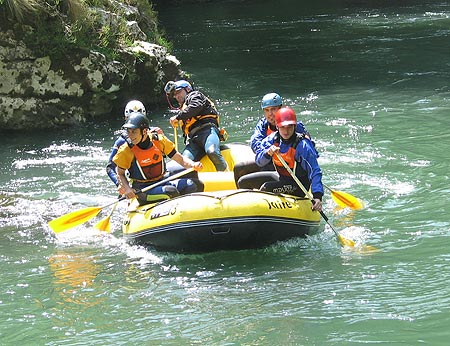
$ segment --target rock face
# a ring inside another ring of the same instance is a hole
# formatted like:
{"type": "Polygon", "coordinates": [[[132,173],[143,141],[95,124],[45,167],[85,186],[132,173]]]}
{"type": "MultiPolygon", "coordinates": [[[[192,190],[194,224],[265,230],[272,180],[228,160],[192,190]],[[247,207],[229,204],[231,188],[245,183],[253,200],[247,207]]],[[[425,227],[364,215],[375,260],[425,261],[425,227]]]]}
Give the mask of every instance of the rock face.
{"type": "Polygon", "coordinates": [[[182,75],[179,61],[163,47],[143,41],[135,41],[133,46],[119,50],[117,60],[109,60],[99,52],[74,49],[61,61],[54,61],[48,56],[36,56],[12,30],[0,31],[0,129],[48,129],[82,124],[88,120],[108,116],[114,110],[119,110],[122,115],[124,105],[131,99],[138,98],[150,109],[166,102],[163,90],[165,83],[182,75]]]}

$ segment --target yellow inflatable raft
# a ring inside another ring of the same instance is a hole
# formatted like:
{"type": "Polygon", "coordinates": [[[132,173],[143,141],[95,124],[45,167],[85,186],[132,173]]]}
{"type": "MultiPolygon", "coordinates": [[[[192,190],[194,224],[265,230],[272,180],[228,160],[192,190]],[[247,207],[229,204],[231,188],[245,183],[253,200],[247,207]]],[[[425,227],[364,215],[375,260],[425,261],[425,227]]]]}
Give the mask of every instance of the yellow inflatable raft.
{"type": "Polygon", "coordinates": [[[311,201],[303,199],[253,190],[228,190],[205,193],[196,193],[182,196],[155,204],[137,207],[132,205],[123,221],[123,234],[126,239],[134,243],[150,246],[158,250],[185,253],[197,253],[224,250],[236,250],[265,247],[276,242],[295,237],[302,237],[319,232],[320,214],[311,210],[311,201]]]}
{"type": "Polygon", "coordinates": [[[245,162],[254,160],[255,155],[249,146],[244,144],[232,143],[233,144],[221,145],[221,152],[228,166],[228,170],[224,172],[217,172],[211,160],[206,156],[201,159],[203,166],[202,171],[198,173],[199,178],[204,183],[205,187],[204,191],[207,192],[209,191],[232,190],[237,188],[234,177],[234,172],[233,172],[235,165],[239,162],[245,162]]]}
{"type": "Polygon", "coordinates": [[[222,151],[230,170],[226,172],[214,172],[214,166],[208,158],[202,158],[204,169],[198,175],[205,185],[205,192],[185,195],[158,203],[140,206],[136,202],[131,204],[123,222],[123,235],[128,241],[154,248],[158,250],[183,253],[198,253],[222,250],[235,250],[265,247],[276,242],[318,233],[320,223],[320,214],[311,210],[311,202],[307,199],[252,190],[240,190],[236,189],[233,171],[234,165],[238,162],[253,160],[254,154],[248,146],[241,144],[223,146],[222,151]]]}

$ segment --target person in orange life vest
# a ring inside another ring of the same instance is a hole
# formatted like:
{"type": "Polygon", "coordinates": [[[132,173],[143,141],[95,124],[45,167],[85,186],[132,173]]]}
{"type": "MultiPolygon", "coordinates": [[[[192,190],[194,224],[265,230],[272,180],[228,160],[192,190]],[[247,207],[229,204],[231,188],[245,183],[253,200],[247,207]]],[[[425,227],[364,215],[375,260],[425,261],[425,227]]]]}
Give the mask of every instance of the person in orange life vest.
{"type": "Polygon", "coordinates": [[[278,181],[268,181],[261,186],[261,190],[277,193],[283,193],[303,197],[304,193],[284,167],[275,153],[278,153],[283,158],[306,189],[310,188],[314,199],[314,203],[312,209],[318,211],[322,211],[322,199],[324,192],[322,181],[322,172],[317,160],[317,153],[310,139],[302,133],[295,132],[297,121],[295,112],[290,107],[282,107],[275,113],[275,119],[277,127],[277,131],[271,134],[262,141],[256,153],[255,161],[258,166],[262,167],[272,162],[279,176],[278,181]]]}
{"type": "MultiPolygon", "coordinates": [[[[120,146],[126,143],[127,135],[127,131],[121,130],[119,135],[114,144],[112,148],[106,169],[108,176],[118,188],[119,184],[118,177],[116,171],[116,166],[113,159],[118,150],[120,146]]],[[[125,122],[129,117],[131,113],[138,112],[146,116],[146,110],[144,105],[141,101],[137,100],[131,100],[126,104],[124,111],[124,116],[125,122]]],[[[163,134],[163,131],[158,127],[152,127],[148,129],[151,132],[155,132],[159,134],[163,134]]]]}
{"type": "Polygon", "coordinates": [[[217,171],[225,171],[227,168],[227,164],[220,151],[219,122],[218,112],[215,107],[212,101],[199,91],[193,89],[191,84],[183,79],[175,82],[169,81],[164,88],[170,105],[170,98],[175,98],[180,107],[170,119],[170,123],[174,128],[181,124],[186,146],[182,154],[187,157],[193,160],[199,160],[206,154],[214,165],[217,171]]]}
{"type": "MultiPolygon", "coordinates": [[[[253,152],[255,153],[264,138],[276,131],[275,113],[282,107],[282,97],[278,94],[273,92],[265,95],[264,96],[261,101],[261,107],[264,117],[259,120],[250,139],[250,145],[253,152]]],[[[234,176],[236,184],[238,188],[247,189],[259,189],[262,184],[270,179],[276,181],[278,180],[278,175],[272,164],[269,164],[264,167],[258,167],[253,159],[252,161],[242,162],[237,163],[234,168],[234,176]],[[265,174],[259,174],[262,170],[265,174]],[[272,173],[265,173],[268,171],[272,171],[272,173]]],[[[296,125],[296,132],[300,133],[304,133],[307,138],[312,138],[303,123],[299,120],[296,125]]]]}
{"type": "Polygon", "coordinates": [[[202,164],[199,162],[195,162],[177,152],[174,144],[165,135],[148,132],[149,124],[149,120],[141,113],[132,113],[123,126],[126,130],[128,135],[127,144],[120,146],[113,160],[117,167],[117,171],[119,183],[118,190],[120,194],[125,196],[129,199],[137,197],[140,204],[157,201],[174,197],[183,194],[203,191],[204,187],[200,180],[193,178],[184,178],[173,180],[142,193],[136,195],[135,191],[155,183],[164,178],[166,171],[164,156],[167,156],[185,168],[193,168],[197,171],[202,169],[202,164]],[[129,179],[133,181],[131,187],[126,174],[127,170],[129,175],[129,179]]]}

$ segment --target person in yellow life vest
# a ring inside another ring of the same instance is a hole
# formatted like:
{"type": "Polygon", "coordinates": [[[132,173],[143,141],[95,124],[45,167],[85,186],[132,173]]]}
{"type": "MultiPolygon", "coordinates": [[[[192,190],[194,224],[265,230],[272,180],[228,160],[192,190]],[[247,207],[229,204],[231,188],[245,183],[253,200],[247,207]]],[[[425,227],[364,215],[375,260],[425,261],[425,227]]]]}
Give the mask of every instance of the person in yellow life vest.
{"type": "Polygon", "coordinates": [[[181,194],[203,191],[204,187],[203,183],[199,180],[194,178],[184,178],[173,180],[149,190],[144,193],[141,192],[136,195],[135,191],[140,190],[165,178],[166,170],[166,166],[164,158],[166,156],[180,164],[185,168],[194,168],[197,172],[203,168],[201,162],[195,162],[176,151],[174,143],[169,140],[164,134],[152,133],[149,130],[149,121],[146,116],[141,113],[137,112],[130,115],[123,127],[127,132],[127,142],[119,147],[117,152],[114,157],[113,161],[117,167],[118,183],[119,181],[118,190],[120,194],[125,196],[129,199],[136,197],[140,204],[148,203],[175,197],[181,194]],[[126,175],[127,171],[132,184],[131,185],[126,175]]]}
{"type": "MultiPolygon", "coordinates": [[[[107,173],[110,178],[114,184],[118,187],[119,184],[116,170],[116,166],[112,160],[117,152],[120,146],[127,142],[127,134],[125,130],[121,129],[118,133],[119,135],[113,145],[108,161],[106,168],[107,173]]],[[[130,100],[126,105],[124,111],[124,120],[126,121],[130,115],[136,112],[146,115],[146,110],[144,105],[141,101],[137,100],[130,100]]],[[[163,135],[163,131],[158,127],[149,127],[150,132],[156,132],[163,135]]]]}
{"type": "Polygon", "coordinates": [[[174,127],[181,125],[186,146],[182,154],[187,157],[193,160],[199,160],[206,154],[214,165],[217,171],[225,171],[227,168],[227,164],[220,151],[219,122],[218,112],[212,101],[199,91],[193,89],[191,84],[183,79],[175,82],[169,80],[164,89],[168,98],[172,97],[176,99],[180,107],[170,119],[170,123],[174,127]]]}

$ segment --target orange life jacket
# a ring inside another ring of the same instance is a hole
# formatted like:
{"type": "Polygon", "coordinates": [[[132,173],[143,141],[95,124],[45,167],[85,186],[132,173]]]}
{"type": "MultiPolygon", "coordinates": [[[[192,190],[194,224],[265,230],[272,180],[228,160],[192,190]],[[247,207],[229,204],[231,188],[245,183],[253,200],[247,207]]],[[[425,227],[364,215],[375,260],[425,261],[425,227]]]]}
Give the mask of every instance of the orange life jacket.
{"type": "Polygon", "coordinates": [[[276,131],[277,130],[272,130],[269,124],[269,122],[267,128],[266,133],[266,137],[270,135],[272,133],[276,131]]]}
{"type": "Polygon", "coordinates": [[[135,156],[137,166],[143,179],[138,179],[135,177],[130,177],[137,181],[143,182],[154,181],[159,180],[164,175],[165,171],[165,164],[163,154],[159,148],[154,144],[155,138],[149,148],[143,149],[140,148],[136,145],[132,146],[131,149],[135,156]]]}
{"type": "MultiPolygon", "coordinates": [[[[295,160],[295,155],[297,146],[301,140],[305,138],[305,134],[301,134],[297,133],[294,141],[289,145],[289,149],[284,153],[279,152],[279,154],[285,161],[288,165],[290,169],[294,172],[296,176],[302,176],[308,174],[302,167],[299,162],[295,160]]],[[[277,172],[278,172],[280,176],[291,177],[290,173],[286,169],[276,154],[272,158],[273,163],[277,172]]],[[[280,147],[280,143],[279,134],[277,134],[274,141],[274,146],[280,147]]]]}
{"type": "MultiPolygon", "coordinates": [[[[295,161],[295,151],[296,151],[295,147],[291,146],[288,150],[287,152],[283,153],[279,152],[279,154],[285,161],[293,172],[297,171],[296,170],[297,161],[295,161]]],[[[290,174],[283,165],[282,163],[279,159],[277,155],[272,156],[273,164],[274,164],[277,172],[281,175],[286,177],[290,177],[290,174]]],[[[279,143],[274,143],[275,145],[279,147],[279,143]]]]}

